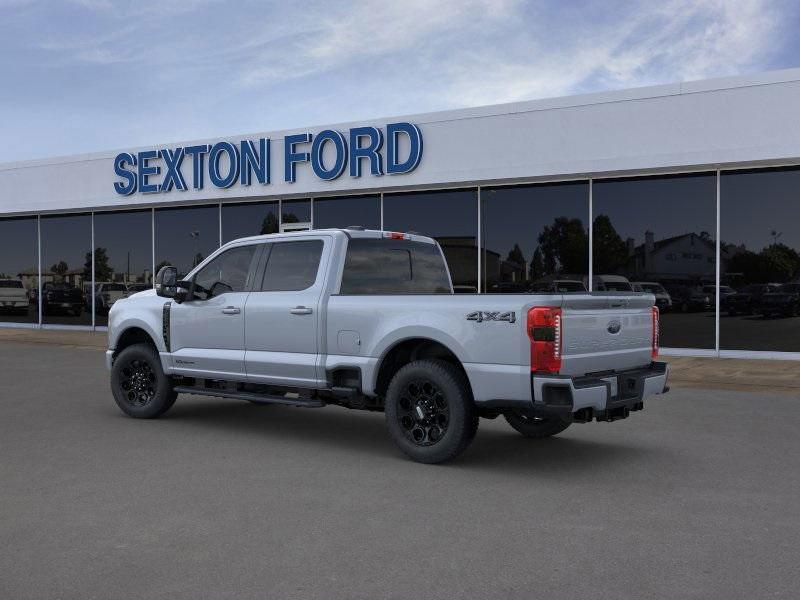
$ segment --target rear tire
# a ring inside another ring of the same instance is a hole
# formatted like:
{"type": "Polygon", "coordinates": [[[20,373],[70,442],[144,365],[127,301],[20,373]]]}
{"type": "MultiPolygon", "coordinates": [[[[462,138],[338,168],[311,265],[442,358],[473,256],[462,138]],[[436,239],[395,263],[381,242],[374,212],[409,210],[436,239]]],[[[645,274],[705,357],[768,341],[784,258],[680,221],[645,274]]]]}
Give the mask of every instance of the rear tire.
{"type": "Polygon", "coordinates": [[[126,415],[136,418],[157,418],[171,408],[177,397],[171,381],[164,373],[157,352],[149,344],[134,344],[121,351],[114,361],[111,374],[111,387],[116,403],[126,415]]]}
{"type": "Polygon", "coordinates": [[[511,427],[526,437],[534,439],[542,439],[556,435],[567,429],[572,423],[569,421],[557,417],[535,418],[518,411],[510,411],[504,413],[504,417],[511,427]]]}
{"type": "Polygon", "coordinates": [[[453,459],[467,447],[476,434],[479,421],[469,387],[462,373],[454,366],[444,361],[434,360],[419,360],[410,363],[399,369],[390,382],[386,395],[385,415],[389,432],[401,451],[417,462],[429,464],[439,463],[453,459]]]}

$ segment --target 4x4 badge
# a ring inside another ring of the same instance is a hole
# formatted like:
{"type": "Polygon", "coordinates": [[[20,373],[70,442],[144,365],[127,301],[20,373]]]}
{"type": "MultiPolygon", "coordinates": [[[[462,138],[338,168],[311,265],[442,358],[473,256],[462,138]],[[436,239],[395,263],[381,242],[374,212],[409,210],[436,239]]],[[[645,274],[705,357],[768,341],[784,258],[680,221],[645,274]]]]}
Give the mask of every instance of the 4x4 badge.
{"type": "Polygon", "coordinates": [[[516,319],[514,310],[510,312],[476,311],[466,315],[467,320],[480,322],[489,321],[497,321],[502,322],[515,323],[516,319]]]}

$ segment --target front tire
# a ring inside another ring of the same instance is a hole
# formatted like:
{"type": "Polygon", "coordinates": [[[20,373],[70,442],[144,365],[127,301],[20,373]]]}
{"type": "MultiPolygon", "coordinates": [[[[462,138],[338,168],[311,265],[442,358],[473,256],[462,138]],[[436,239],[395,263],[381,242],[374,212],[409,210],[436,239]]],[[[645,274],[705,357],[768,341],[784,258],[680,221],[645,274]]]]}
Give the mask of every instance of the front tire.
{"type": "Polygon", "coordinates": [[[467,447],[477,433],[478,419],[470,390],[463,374],[455,367],[447,362],[435,360],[418,360],[403,366],[392,378],[386,394],[385,415],[389,432],[401,451],[417,462],[429,464],[439,463],[453,459],[467,447]]]}
{"type": "Polygon", "coordinates": [[[114,360],[111,375],[111,386],[115,401],[121,410],[129,416],[136,418],[155,418],[160,416],[172,407],[177,397],[170,380],[164,373],[157,353],[149,344],[135,344],[124,349],[114,360]]]}
{"type": "Polygon", "coordinates": [[[556,416],[552,417],[538,418],[530,416],[522,412],[516,411],[509,411],[504,414],[504,417],[511,427],[526,437],[534,439],[542,439],[556,435],[567,429],[573,423],[556,416]]]}

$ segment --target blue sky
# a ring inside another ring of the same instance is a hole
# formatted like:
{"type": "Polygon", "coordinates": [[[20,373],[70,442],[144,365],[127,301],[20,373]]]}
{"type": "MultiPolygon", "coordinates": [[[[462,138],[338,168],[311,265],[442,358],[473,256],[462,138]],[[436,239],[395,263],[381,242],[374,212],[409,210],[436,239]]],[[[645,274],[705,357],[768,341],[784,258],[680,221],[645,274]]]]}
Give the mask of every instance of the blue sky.
{"type": "Polygon", "coordinates": [[[271,130],[696,79],[800,66],[800,3],[793,0],[667,0],[647,2],[598,2],[487,0],[433,0],[337,2],[228,2],[209,0],[64,1],[0,0],[0,110],[2,114],[1,162],[271,130]]]}

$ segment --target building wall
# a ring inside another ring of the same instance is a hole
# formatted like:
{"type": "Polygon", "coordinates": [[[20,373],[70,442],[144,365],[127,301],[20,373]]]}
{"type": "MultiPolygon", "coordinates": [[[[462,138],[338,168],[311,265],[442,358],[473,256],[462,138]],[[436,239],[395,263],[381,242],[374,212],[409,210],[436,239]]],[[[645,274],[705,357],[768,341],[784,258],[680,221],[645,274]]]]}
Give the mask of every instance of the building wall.
{"type": "MultiPolygon", "coordinates": [[[[414,230],[437,238],[443,246],[458,291],[487,293],[530,292],[557,280],[578,286],[606,273],[661,283],[678,299],[716,280],[746,293],[751,285],[800,281],[800,204],[795,193],[800,187],[800,121],[793,117],[800,95],[799,69],[751,77],[719,80],[381,120],[375,126],[402,120],[416,123],[424,133],[424,156],[418,168],[408,174],[321,180],[300,164],[296,184],[283,182],[282,132],[267,134],[272,140],[272,183],[124,196],[114,194],[113,152],[0,166],[0,278],[21,279],[31,301],[27,311],[0,309],[0,326],[104,326],[107,308],[101,290],[92,295],[90,282],[148,285],[161,264],[175,264],[185,273],[226,240],[275,231],[285,222],[310,221],[314,227],[362,225],[393,230],[414,230]],[[82,289],[84,306],[80,313],[61,309],[46,292],[51,285],[82,289]]],[[[757,313],[730,317],[723,302],[719,310],[713,305],[662,315],[662,344],[676,352],[800,358],[800,317],[761,319],[757,313]]]]}
{"type": "MultiPolygon", "coordinates": [[[[680,170],[702,166],[797,160],[800,155],[800,121],[795,114],[800,99],[800,68],[747,77],[719,79],[437,113],[332,126],[342,132],[355,125],[381,126],[400,119],[418,124],[423,131],[425,147],[423,161],[413,173],[397,176],[351,178],[347,174],[331,182],[314,178],[308,164],[298,166],[297,183],[283,182],[283,136],[297,131],[284,131],[236,137],[230,140],[272,138],[272,184],[224,188],[119,197],[114,192],[113,158],[118,152],[112,152],[0,165],[0,213],[22,213],[220,199],[314,195],[374,190],[387,190],[536,178],[639,171],[680,170]]],[[[191,163],[184,160],[183,173],[189,179],[191,163]]],[[[316,133],[324,128],[304,130],[316,133]]]]}

